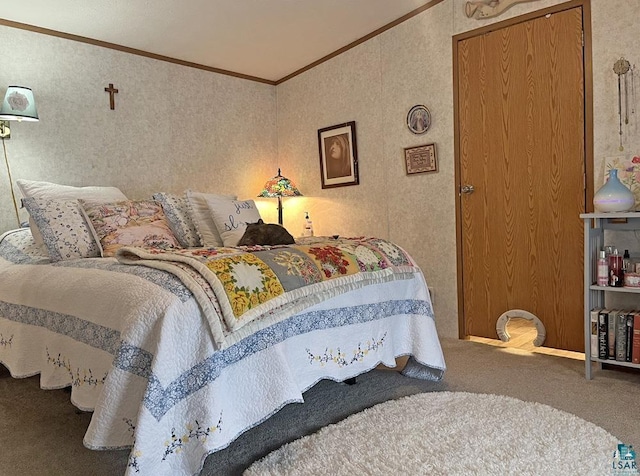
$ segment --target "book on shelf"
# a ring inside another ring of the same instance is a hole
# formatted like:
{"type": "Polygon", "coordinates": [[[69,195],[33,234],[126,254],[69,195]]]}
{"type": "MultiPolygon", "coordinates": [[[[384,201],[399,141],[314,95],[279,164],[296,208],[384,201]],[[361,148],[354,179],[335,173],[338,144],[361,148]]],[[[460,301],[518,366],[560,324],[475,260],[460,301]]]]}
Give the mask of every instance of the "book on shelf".
{"type": "Polygon", "coordinates": [[[608,317],[609,311],[604,309],[599,312],[598,319],[598,350],[597,354],[598,358],[603,360],[608,359],[609,352],[608,345],[608,317]]]}
{"type": "Polygon", "coordinates": [[[627,344],[627,316],[629,313],[625,311],[620,311],[616,314],[615,321],[615,360],[623,362],[626,362],[627,344]]]}
{"type": "Polygon", "coordinates": [[[608,326],[608,334],[607,332],[608,340],[607,346],[608,352],[608,356],[605,358],[612,360],[616,360],[616,326],[617,316],[620,311],[618,310],[611,310],[608,314],[608,318],[607,322],[608,326]]]}
{"type": "Polygon", "coordinates": [[[632,358],[632,363],[640,364],[640,313],[636,313],[634,316],[633,327],[633,336],[632,343],[633,341],[632,358]]]}
{"type": "Polygon", "coordinates": [[[598,316],[602,309],[600,308],[595,308],[590,311],[590,334],[591,336],[590,345],[591,343],[590,350],[591,355],[595,357],[598,356],[598,316]]]}
{"type": "Polygon", "coordinates": [[[633,338],[633,332],[634,318],[637,312],[633,311],[627,314],[626,325],[626,345],[625,362],[632,362],[633,338]]]}
{"type": "Polygon", "coordinates": [[[640,364],[640,311],[629,311],[605,309],[594,309],[590,312],[591,336],[591,355],[601,360],[612,360],[640,364]]]}

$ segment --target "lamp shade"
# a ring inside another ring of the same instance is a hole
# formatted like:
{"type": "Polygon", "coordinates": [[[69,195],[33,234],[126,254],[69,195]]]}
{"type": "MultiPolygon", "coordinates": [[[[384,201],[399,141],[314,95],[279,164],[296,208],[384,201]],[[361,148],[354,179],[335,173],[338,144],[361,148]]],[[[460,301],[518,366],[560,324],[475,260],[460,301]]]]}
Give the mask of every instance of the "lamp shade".
{"type": "Polygon", "coordinates": [[[9,86],[6,92],[0,111],[0,120],[19,121],[38,121],[39,119],[32,90],[30,88],[19,86],[9,86]]]}
{"type": "Polygon", "coordinates": [[[281,175],[280,169],[278,169],[278,174],[267,181],[258,197],[281,197],[302,196],[302,194],[291,180],[281,175]]]}

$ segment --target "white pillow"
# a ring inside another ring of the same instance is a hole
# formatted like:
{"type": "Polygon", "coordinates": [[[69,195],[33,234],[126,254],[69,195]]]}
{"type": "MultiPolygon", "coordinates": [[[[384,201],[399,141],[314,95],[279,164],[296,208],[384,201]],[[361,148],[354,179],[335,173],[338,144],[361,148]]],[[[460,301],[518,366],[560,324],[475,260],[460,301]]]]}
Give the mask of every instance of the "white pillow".
{"type": "Polygon", "coordinates": [[[116,187],[91,186],[83,187],[60,185],[48,182],[17,179],[16,182],[23,196],[28,197],[65,200],[76,199],[82,199],[86,201],[104,201],[127,200],[126,196],[116,187]]]}
{"type": "Polygon", "coordinates": [[[233,200],[217,197],[208,197],[206,201],[217,229],[223,241],[223,245],[232,247],[236,246],[246,230],[247,223],[254,223],[261,219],[259,212],[253,200],[239,201],[241,200],[233,200]]]}
{"type": "Polygon", "coordinates": [[[234,200],[238,197],[234,195],[223,195],[207,194],[188,190],[185,193],[189,207],[189,211],[202,245],[206,247],[216,247],[223,246],[223,241],[212,217],[207,201],[208,198],[215,199],[234,200]]]}
{"type": "MultiPolygon", "coordinates": [[[[16,183],[24,198],[32,197],[53,200],[67,200],[82,199],[93,202],[107,202],[127,200],[127,198],[117,187],[104,187],[98,186],[78,187],[54,184],[49,182],[18,179],[16,183]]],[[[41,246],[44,242],[43,237],[31,216],[29,222],[35,243],[41,246]]]]}

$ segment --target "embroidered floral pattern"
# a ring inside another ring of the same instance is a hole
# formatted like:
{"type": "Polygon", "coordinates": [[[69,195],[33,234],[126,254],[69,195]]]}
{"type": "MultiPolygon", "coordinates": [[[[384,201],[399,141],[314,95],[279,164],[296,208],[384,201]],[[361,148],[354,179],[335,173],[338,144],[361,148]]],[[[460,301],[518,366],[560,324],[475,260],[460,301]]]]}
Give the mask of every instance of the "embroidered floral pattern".
{"type": "Polygon", "coordinates": [[[196,250],[192,251],[191,254],[193,256],[197,256],[206,258],[218,256],[225,253],[221,251],[216,248],[204,248],[206,249],[196,250]]]}
{"type": "Polygon", "coordinates": [[[365,272],[375,271],[388,268],[389,264],[380,251],[370,246],[364,246],[357,242],[353,243],[346,243],[339,246],[342,251],[349,253],[355,256],[358,264],[359,270],[365,272]]]}
{"type": "Polygon", "coordinates": [[[262,261],[254,255],[250,254],[237,255],[207,262],[207,267],[216,274],[223,286],[229,299],[234,315],[236,319],[248,310],[284,293],[284,289],[274,272],[262,261]]]}
{"type": "MultiPolygon", "coordinates": [[[[127,466],[133,469],[136,473],[140,473],[139,458],[144,454],[135,447],[135,437],[134,439],[133,448],[129,455],[128,462],[127,466]]],[[[123,421],[127,424],[129,433],[134,437],[135,433],[135,426],[132,420],[128,418],[123,418],[123,421]]]]}
{"type": "Polygon", "coordinates": [[[127,466],[133,469],[136,473],[140,473],[139,458],[143,455],[141,454],[143,453],[136,449],[133,449],[130,453],[128,461],[127,466]]]}
{"type": "Polygon", "coordinates": [[[144,378],[148,380],[147,390],[143,400],[145,408],[159,421],[176,404],[215,380],[225,368],[247,357],[293,337],[315,330],[373,321],[395,315],[408,314],[420,316],[426,319],[434,319],[432,307],[429,302],[421,300],[391,300],[372,304],[365,304],[350,307],[311,311],[294,315],[290,318],[256,332],[225,349],[215,352],[199,364],[186,371],[167,386],[163,386],[152,371],[153,354],[136,346],[123,342],[117,352],[113,364],[117,368],[144,378]]]}
{"type": "Polygon", "coordinates": [[[122,420],[126,423],[128,427],[128,431],[130,432],[133,437],[135,433],[135,426],[132,419],[128,418],[123,418],[122,420]]]}
{"type": "Polygon", "coordinates": [[[14,336],[13,333],[9,338],[5,338],[3,334],[1,332],[0,334],[0,346],[5,347],[11,347],[14,336]]]}
{"type": "Polygon", "coordinates": [[[398,246],[388,241],[373,238],[367,241],[370,245],[376,247],[380,252],[384,254],[391,265],[396,266],[408,266],[413,265],[408,255],[398,246]]]}
{"type": "Polygon", "coordinates": [[[136,427],[133,423],[133,420],[130,418],[123,418],[122,421],[124,421],[127,425],[129,432],[133,438],[133,448],[129,454],[129,461],[127,464],[128,467],[133,469],[136,473],[140,473],[140,465],[139,458],[144,454],[140,450],[136,448],[136,441],[135,439],[136,427]]]}
{"type": "Polygon", "coordinates": [[[198,440],[203,443],[207,441],[207,438],[213,433],[222,431],[222,413],[221,411],[218,423],[213,426],[208,427],[204,427],[195,419],[195,426],[188,423],[181,437],[177,436],[175,428],[172,428],[170,440],[165,441],[165,450],[162,461],[166,460],[168,456],[174,453],[180,453],[183,449],[185,445],[194,439],[198,440]]]}
{"type": "Polygon", "coordinates": [[[364,344],[359,343],[356,349],[351,352],[352,356],[349,360],[346,353],[337,348],[335,351],[327,348],[323,354],[313,354],[308,348],[306,351],[309,357],[310,364],[319,363],[323,367],[328,363],[334,363],[340,367],[345,367],[353,364],[357,362],[362,362],[369,352],[374,351],[383,346],[387,333],[385,333],[379,340],[372,339],[364,344]]]}
{"type": "Polygon", "coordinates": [[[55,358],[50,354],[48,348],[46,348],[47,362],[53,365],[54,367],[63,368],[67,370],[71,378],[71,382],[74,387],[79,387],[83,385],[96,386],[100,384],[104,384],[107,376],[106,371],[102,378],[94,377],[91,369],[84,369],[76,368],[75,373],[72,369],[70,359],[62,357],[60,353],[55,358]]]}
{"type": "Polygon", "coordinates": [[[318,282],[322,281],[322,276],[317,268],[310,262],[299,255],[288,251],[283,251],[277,253],[273,259],[274,262],[286,268],[286,274],[294,276],[298,276],[302,278],[306,284],[318,282]]]}
{"type": "Polygon", "coordinates": [[[313,255],[319,264],[322,271],[327,279],[343,275],[351,274],[355,271],[349,269],[352,264],[341,250],[335,246],[327,245],[328,246],[316,247],[311,247],[308,252],[313,255]]]}

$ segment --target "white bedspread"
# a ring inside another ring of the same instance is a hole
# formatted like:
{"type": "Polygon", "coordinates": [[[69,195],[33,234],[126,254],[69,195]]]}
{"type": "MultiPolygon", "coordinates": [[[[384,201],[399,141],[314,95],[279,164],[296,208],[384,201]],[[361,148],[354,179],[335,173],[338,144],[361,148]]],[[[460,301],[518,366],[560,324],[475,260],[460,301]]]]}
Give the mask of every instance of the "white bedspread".
{"type": "Polygon", "coordinates": [[[416,271],[410,279],[374,284],[335,296],[238,340],[222,350],[218,350],[194,296],[173,274],[141,266],[122,265],[113,259],[87,259],[48,264],[33,248],[26,230],[7,235],[0,243],[0,361],[17,377],[41,373],[41,386],[48,389],[72,385],[72,400],[79,408],[95,410],[84,440],[86,447],[97,449],[132,447],[127,474],[153,475],[197,475],[207,454],[230,445],[241,433],[263,421],[287,403],[303,401],[302,393],[321,379],[343,380],[367,371],[382,363],[393,365],[398,355],[413,355],[407,371],[420,378],[441,379],[445,366],[435,327],[431,305],[422,273],[416,271]]]}

